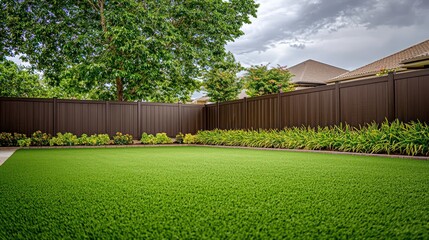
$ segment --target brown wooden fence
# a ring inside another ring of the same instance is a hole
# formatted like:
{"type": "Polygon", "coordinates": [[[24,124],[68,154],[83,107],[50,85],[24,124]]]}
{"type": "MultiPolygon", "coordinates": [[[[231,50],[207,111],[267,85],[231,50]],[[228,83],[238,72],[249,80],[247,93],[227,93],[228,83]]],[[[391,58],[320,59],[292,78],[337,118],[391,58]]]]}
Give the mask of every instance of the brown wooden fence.
{"type": "Polygon", "coordinates": [[[393,120],[397,118],[402,121],[406,122],[417,120],[429,122],[429,70],[418,71],[372,78],[371,79],[340,83],[309,89],[232,101],[206,105],[206,128],[209,130],[217,128],[222,129],[275,129],[298,126],[327,126],[341,123],[347,123],[353,126],[357,126],[374,121],[380,123],[386,119],[393,120]]]}
{"type": "Polygon", "coordinates": [[[62,100],[58,99],[35,99],[13,98],[0,98],[0,131],[24,133],[28,135],[38,130],[52,134],[59,132],[71,132],[78,135],[83,134],[107,133],[112,136],[117,132],[132,134],[135,138],[139,138],[142,132],[154,134],[160,132],[165,132],[170,136],[175,136],[178,132],[191,133],[195,133],[199,130],[204,128],[203,109],[204,105],[165,104],[161,103],[125,102],[103,101],[62,100]]]}
{"type": "Polygon", "coordinates": [[[194,133],[202,129],[272,129],[305,125],[314,127],[334,125],[342,122],[357,126],[374,121],[380,123],[386,118],[390,120],[397,118],[402,121],[407,122],[417,120],[429,122],[429,69],[400,74],[391,74],[386,76],[351,82],[341,83],[309,89],[205,105],[170,104],[156,103],[130,102],[42,99],[0,98],[0,131],[25,133],[28,135],[37,130],[53,134],[60,132],[71,132],[78,135],[82,134],[107,133],[113,136],[117,131],[132,134],[135,138],[139,138],[142,132],[154,134],[160,132],[165,132],[170,136],[175,136],[178,132],[187,133],[194,133]]]}

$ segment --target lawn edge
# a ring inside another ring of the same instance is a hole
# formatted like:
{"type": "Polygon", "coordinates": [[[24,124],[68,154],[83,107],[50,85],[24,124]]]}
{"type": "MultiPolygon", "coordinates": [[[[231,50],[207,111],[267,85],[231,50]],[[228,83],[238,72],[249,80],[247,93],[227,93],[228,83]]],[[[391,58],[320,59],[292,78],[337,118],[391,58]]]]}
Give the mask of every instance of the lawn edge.
{"type": "MultiPolygon", "coordinates": [[[[423,160],[429,160],[429,156],[414,156],[402,155],[380,154],[361,153],[349,152],[332,151],[324,150],[318,150],[296,149],[272,148],[260,148],[254,147],[234,146],[214,145],[192,144],[164,144],[152,145],[135,144],[131,145],[113,145],[91,146],[36,146],[16,148],[14,149],[80,149],[103,148],[129,148],[162,147],[199,147],[197,146],[204,147],[222,148],[245,149],[257,150],[276,151],[297,152],[314,153],[335,154],[363,156],[375,157],[396,158],[406,159],[423,160]]],[[[7,149],[9,147],[0,147],[0,150],[7,149]]]]}

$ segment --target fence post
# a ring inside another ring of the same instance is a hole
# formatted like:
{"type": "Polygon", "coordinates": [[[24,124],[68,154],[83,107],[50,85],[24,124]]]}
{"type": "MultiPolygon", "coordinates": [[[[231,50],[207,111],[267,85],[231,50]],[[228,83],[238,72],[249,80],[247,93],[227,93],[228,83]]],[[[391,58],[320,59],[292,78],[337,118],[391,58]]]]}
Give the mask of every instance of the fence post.
{"type": "Polygon", "coordinates": [[[110,137],[110,127],[109,124],[110,126],[109,116],[110,118],[109,109],[109,102],[107,101],[105,101],[105,129],[106,135],[107,133],[110,137]]]}
{"type": "Polygon", "coordinates": [[[281,130],[282,129],[281,122],[281,93],[279,92],[277,96],[277,122],[278,122],[277,126],[278,130],[281,130]]]}
{"type": "Polygon", "coordinates": [[[51,135],[56,135],[58,127],[57,124],[58,124],[57,121],[57,99],[55,96],[53,99],[53,134],[51,135]]]}
{"type": "Polygon", "coordinates": [[[247,97],[244,97],[244,120],[245,124],[244,125],[244,129],[248,130],[248,116],[247,112],[248,110],[247,97]]]}
{"type": "Polygon", "coordinates": [[[182,111],[182,105],[179,101],[178,103],[178,107],[179,121],[179,132],[182,132],[182,114],[183,116],[182,111]]]}
{"type": "Polygon", "coordinates": [[[203,130],[208,130],[208,115],[207,104],[204,104],[202,118],[203,116],[203,130]]]}
{"type": "Polygon", "coordinates": [[[219,129],[220,125],[220,117],[219,106],[219,102],[217,102],[217,112],[216,110],[217,114],[217,129],[219,129]]]}
{"type": "Polygon", "coordinates": [[[394,78],[395,74],[392,72],[388,74],[388,85],[387,83],[388,89],[387,93],[388,97],[388,121],[391,122],[396,118],[395,107],[396,109],[395,102],[395,82],[394,78]]]}
{"type": "Polygon", "coordinates": [[[341,106],[340,99],[340,91],[339,82],[335,82],[335,94],[334,92],[335,100],[335,119],[336,125],[339,125],[341,121],[341,114],[340,110],[341,106]]]}
{"type": "Polygon", "coordinates": [[[138,101],[137,108],[137,131],[140,136],[142,134],[141,129],[141,101],[138,101]]]}

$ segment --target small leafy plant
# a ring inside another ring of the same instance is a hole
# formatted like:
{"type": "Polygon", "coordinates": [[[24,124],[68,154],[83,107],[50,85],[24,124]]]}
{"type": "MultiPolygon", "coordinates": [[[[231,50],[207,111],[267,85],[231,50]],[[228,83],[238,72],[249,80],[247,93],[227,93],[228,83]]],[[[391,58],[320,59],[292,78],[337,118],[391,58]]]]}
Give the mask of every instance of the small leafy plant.
{"type": "Polygon", "coordinates": [[[168,144],[172,143],[172,142],[171,138],[168,137],[166,133],[157,133],[156,136],[156,144],[168,144]]]}
{"type": "Polygon", "coordinates": [[[117,132],[115,136],[113,137],[113,141],[115,145],[126,145],[133,144],[133,136],[129,134],[125,134],[125,135],[120,132],[117,132]]]}
{"type": "Polygon", "coordinates": [[[51,134],[44,133],[39,130],[32,134],[31,141],[31,145],[34,146],[46,146],[50,145],[51,134]]]}
{"type": "Polygon", "coordinates": [[[183,141],[185,144],[193,144],[197,142],[194,140],[196,140],[195,135],[190,134],[186,134],[183,141]]]}
{"type": "Polygon", "coordinates": [[[50,139],[50,146],[70,146],[79,145],[79,140],[76,135],[67,132],[63,134],[61,133],[57,133],[57,136],[50,139]]]}
{"type": "Polygon", "coordinates": [[[17,142],[18,146],[22,147],[26,147],[30,146],[31,142],[31,138],[26,138],[24,139],[19,139],[17,142]]]}
{"type": "Polygon", "coordinates": [[[155,136],[151,135],[153,134],[148,134],[144,132],[142,135],[141,140],[140,140],[142,144],[156,144],[156,140],[155,136]]]}
{"type": "Polygon", "coordinates": [[[175,143],[182,144],[183,144],[183,140],[184,136],[180,131],[176,136],[175,139],[175,143]]]}

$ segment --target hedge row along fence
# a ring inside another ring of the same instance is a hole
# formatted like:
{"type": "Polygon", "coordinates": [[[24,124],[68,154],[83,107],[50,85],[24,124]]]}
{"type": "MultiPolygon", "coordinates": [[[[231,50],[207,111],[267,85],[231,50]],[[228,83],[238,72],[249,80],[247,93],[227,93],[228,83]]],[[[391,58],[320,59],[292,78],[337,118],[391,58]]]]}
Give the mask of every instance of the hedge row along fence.
{"type": "Polygon", "coordinates": [[[210,145],[238,146],[268,148],[302,149],[315,150],[326,150],[350,152],[365,153],[381,153],[411,155],[429,155],[429,128],[427,124],[419,122],[403,123],[397,120],[390,123],[386,120],[381,125],[374,123],[357,128],[346,125],[342,125],[331,127],[320,127],[316,128],[306,127],[302,127],[286,128],[282,130],[223,130],[201,131],[194,136],[194,143],[210,145]]]}
{"type": "MultiPolygon", "coordinates": [[[[30,146],[86,146],[117,145],[125,145],[134,144],[133,136],[129,134],[122,134],[121,132],[117,132],[115,136],[111,139],[108,134],[96,134],[89,136],[86,134],[82,134],[79,138],[77,135],[70,133],[59,133],[55,136],[39,131],[35,131],[29,138],[25,134],[17,133],[6,133],[4,132],[0,133],[0,146],[8,147],[13,146],[27,147],[30,146]]],[[[173,143],[172,139],[168,137],[166,133],[157,133],[156,136],[143,132],[141,142],[143,144],[166,144],[173,143]]],[[[183,143],[183,138],[182,140],[177,143],[183,143]]]]}
{"type": "MultiPolygon", "coordinates": [[[[176,135],[175,143],[214,145],[256,147],[265,148],[303,149],[314,150],[325,150],[364,153],[380,153],[410,155],[429,155],[429,126],[425,123],[419,122],[403,123],[398,120],[389,123],[387,120],[381,124],[373,123],[358,128],[347,125],[314,128],[308,127],[300,127],[286,128],[282,130],[213,130],[199,131],[196,135],[180,133],[176,135]]],[[[13,133],[0,133],[0,146],[66,146],[83,145],[92,146],[113,144],[118,145],[133,144],[133,136],[129,134],[123,134],[118,132],[111,140],[107,134],[95,134],[90,136],[83,134],[79,137],[71,133],[58,133],[55,137],[37,130],[31,137],[27,138],[25,134],[13,133]]],[[[174,141],[164,133],[151,134],[143,133],[140,140],[140,144],[170,144],[174,141]]]]}

